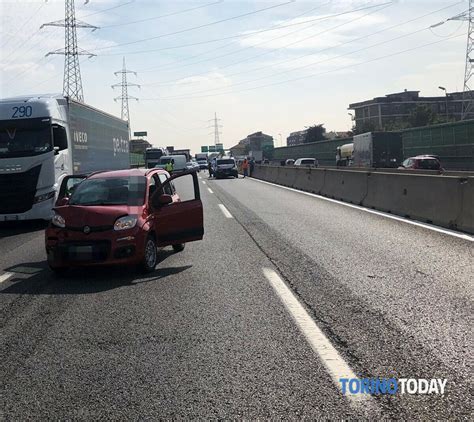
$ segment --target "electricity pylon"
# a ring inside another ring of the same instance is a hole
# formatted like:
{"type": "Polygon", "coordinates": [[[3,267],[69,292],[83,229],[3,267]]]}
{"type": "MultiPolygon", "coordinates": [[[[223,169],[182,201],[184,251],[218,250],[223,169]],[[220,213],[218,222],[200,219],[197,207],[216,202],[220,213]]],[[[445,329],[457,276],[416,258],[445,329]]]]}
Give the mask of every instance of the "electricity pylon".
{"type": "Polygon", "coordinates": [[[135,86],[140,88],[140,85],[128,82],[127,81],[127,74],[130,73],[137,75],[137,73],[133,71],[126,68],[125,57],[123,57],[123,65],[122,70],[114,72],[115,76],[121,74],[122,78],[121,83],[119,83],[112,85],[112,88],[121,87],[121,95],[115,98],[114,97],[114,101],[121,100],[121,118],[128,122],[130,128],[129,103],[129,99],[132,99],[138,101],[138,98],[128,95],[128,86],[135,86]]]}

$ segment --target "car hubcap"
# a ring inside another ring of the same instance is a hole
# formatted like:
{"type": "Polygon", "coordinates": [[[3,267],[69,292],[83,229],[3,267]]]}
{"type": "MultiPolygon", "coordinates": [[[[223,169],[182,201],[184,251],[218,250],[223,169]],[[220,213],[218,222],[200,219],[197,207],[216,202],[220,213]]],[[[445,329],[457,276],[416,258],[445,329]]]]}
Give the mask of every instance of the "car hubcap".
{"type": "Polygon", "coordinates": [[[149,240],[147,243],[145,254],[145,255],[146,262],[149,268],[154,267],[156,263],[156,247],[153,241],[149,240]]]}

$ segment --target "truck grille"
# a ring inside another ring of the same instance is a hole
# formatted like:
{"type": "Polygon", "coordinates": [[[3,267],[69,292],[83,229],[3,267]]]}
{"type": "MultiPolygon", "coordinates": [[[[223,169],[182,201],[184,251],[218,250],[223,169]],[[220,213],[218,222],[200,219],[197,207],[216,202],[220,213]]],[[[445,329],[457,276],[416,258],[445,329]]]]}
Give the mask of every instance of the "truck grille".
{"type": "Polygon", "coordinates": [[[7,174],[0,174],[0,214],[10,214],[23,213],[31,209],[33,204],[39,175],[41,169],[41,165],[34,167],[26,172],[7,174]]]}

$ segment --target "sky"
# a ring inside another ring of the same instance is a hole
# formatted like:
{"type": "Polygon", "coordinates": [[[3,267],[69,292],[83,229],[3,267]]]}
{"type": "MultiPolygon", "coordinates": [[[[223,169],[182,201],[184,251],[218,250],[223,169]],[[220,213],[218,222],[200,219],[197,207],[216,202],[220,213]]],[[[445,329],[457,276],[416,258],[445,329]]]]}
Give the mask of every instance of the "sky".
{"type": "MultiPolygon", "coordinates": [[[[348,104],[407,89],[421,91],[420,96],[443,95],[438,86],[444,86],[449,92],[462,91],[468,22],[448,19],[468,10],[468,0],[283,0],[251,1],[229,0],[96,0],[75,0],[76,18],[99,29],[77,28],[78,47],[95,55],[79,57],[85,102],[120,117],[121,103],[113,99],[120,95],[120,88],[112,89],[111,85],[122,82],[114,72],[121,70],[124,56],[128,70],[128,81],[141,87],[129,86],[129,95],[139,99],[129,99],[131,131],[147,131],[149,141],[156,146],[173,146],[199,152],[200,146],[214,144],[214,113],[220,120],[220,139],[227,149],[251,133],[262,131],[274,137],[276,146],[285,145],[288,134],[314,124],[324,124],[327,131],[346,131],[352,127],[348,104]]],[[[64,19],[64,0],[0,0],[0,97],[44,93],[62,92],[64,56],[46,54],[64,47],[64,28],[42,24],[64,19]]]]}

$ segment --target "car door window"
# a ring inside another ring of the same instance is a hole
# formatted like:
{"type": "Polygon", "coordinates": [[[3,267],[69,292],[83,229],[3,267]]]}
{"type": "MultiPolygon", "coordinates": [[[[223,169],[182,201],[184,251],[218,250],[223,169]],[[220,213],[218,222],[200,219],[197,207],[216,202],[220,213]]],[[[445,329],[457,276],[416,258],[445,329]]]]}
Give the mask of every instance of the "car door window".
{"type": "MultiPolygon", "coordinates": [[[[174,193],[173,189],[172,182],[169,183],[164,185],[164,188],[163,193],[169,195],[173,195],[174,193]]],[[[165,174],[159,174],[159,179],[161,184],[164,184],[168,178],[167,177],[165,174]]]]}

